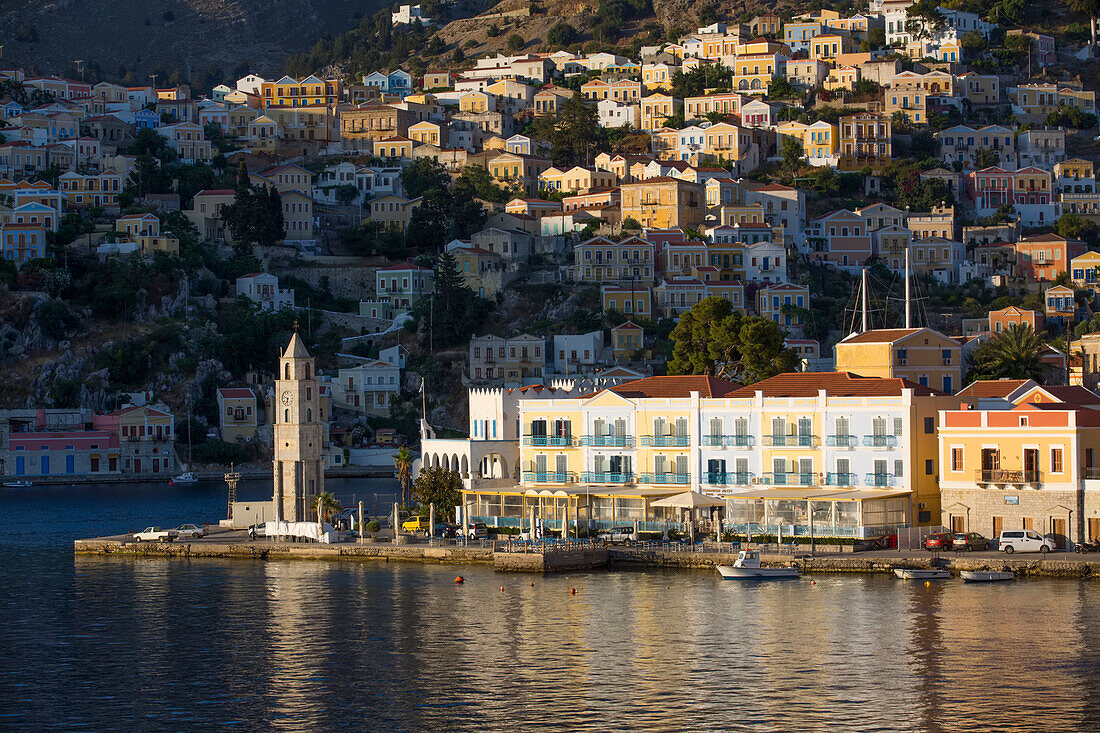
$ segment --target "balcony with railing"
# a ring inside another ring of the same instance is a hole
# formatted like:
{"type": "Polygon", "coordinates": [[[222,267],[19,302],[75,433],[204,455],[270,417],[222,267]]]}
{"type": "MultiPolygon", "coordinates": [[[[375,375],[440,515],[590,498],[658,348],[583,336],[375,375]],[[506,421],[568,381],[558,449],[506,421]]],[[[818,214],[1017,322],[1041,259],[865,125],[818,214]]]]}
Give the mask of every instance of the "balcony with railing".
{"type": "Polygon", "coordinates": [[[812,472],[786,472],[782,473],[766,473],[762,474],[763,483],[767,485],[780,486],[811,486],[815,485],[816,474],[812,472]]]}
{"type": "Polygon", "coordinates": [[[867,447],[892,448],[896,447],[898,443],[896,436],[890,435],[867,435],[863,437],[863,445],[867,447]]]}
{"type": "Polygon", "coordinates": [[[573,472],[539,471],[524,471],[522,474],[523,483],[552,484],[570,483],[576,481],[576,474],[573,472]]]}
{"type": "Polygon", "coordinates": [[[645,484],[662,485],[670,484],[683,485],[690,483],[690,474],[686,473],[644,473],[639,475],[639,483],[645,484]]]}
{"type": "Polygon", "coordinates": [[[585,483],[614,483],[618,484],[631,483],[635,480],[633,473],[609,472],[584,472],[581,476],[581,481],[585,483]]]}
{"type": "Polygon", "coordinates": [[[701,439],[703,447],[728,448],[751,448],[754,442],[754,437],[749,435],[704,435],[701,439]]]}
{"type": "Polygon", "coordinates": [[[859,440],[858,436],[852,435],[830,435],[826,437],[826,445],[830,447],[849,448],[857,447],[859,440]]]}
{"type": "Polygon", "coordinates": [[[764,446],[777,447],[813,447],[819,445],[819,441],[818,436],[802,434],[797,435],[764,435],[762,441],[764,446]]]}
{"type": "Polygon", "coordinates": [[[633,448],[635,444],[634,436],[630,435],[585,435],[577,439],[577,445],[580,447],[618,447],[633,448]]]}
{"type": "Polygon", "coordinates": [[[979,483],[992,484],[1014,484],[1018,485],[1039,483],[1040,477],[1039,471],[1035,470],[982,469],[977,471],[975,481],[979,483]]]}
{"type": "Polygon", "coordinates": [[[523,445],[535,447],[569,447],[573,445],[573,438],[569,436],[535,435],[523,435],[523,445]]]}
{"type": "Polygon", "coordinates": [[[889,487],[895,485],[895,477],[893,474],[872,472],[865,475],[865,485],[873,487],[889,487]]]}
{"type": "Polygon", "coordinates": [[[641,438],[641,445],[645,447],[688,447],[690,443],[690,437],[685,435],[643,435],[641,438]]]}
{"type": "Polygon", "coordinates": [[[750,484],[754,474],[750,472],[705,472],[702,477],[704,484],[714,486],[747,486],[750,484]]]}
{"type": "Polygon", "coordinates": [[[845,473],[837,472],[831,472],[826,475],[826,485],[831,486],[841,486],[848,487],[857,485],[857,474],[849,472],[845,473]]]}

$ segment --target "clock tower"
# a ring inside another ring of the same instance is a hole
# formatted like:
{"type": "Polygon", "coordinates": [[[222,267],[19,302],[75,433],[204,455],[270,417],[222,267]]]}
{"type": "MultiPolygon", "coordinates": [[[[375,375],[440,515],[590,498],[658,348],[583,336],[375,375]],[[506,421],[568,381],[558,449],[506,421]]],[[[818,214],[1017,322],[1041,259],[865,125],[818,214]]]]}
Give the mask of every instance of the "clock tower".
{"type": "Polygon", "coordinates": [[[319,404],[319,390],[315,372],[315,361],[308,353],[296,329],[280,360],[273,405],[274,459],[274,505],[277,521],[313,521],[311,501],[324,491],[323,455],[322,444],[323,433],[319,404]]]}

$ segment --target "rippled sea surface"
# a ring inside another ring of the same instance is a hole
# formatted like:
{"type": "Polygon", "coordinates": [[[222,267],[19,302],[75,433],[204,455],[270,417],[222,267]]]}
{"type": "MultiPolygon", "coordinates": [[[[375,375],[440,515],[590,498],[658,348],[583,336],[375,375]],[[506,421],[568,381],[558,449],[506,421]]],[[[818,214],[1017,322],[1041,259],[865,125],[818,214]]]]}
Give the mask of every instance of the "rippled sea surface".
{"type": "MultiPolygon", "coordinates": [[[[73,558],[72,538],[218,518],[224,507],[224,488],[212,485],[174,489],[150,485],[0,490],[0,729],[53,730],[449,730],[966,731],[1100,731],[1100,584],[1039,579],[981,587],[950,581],[928,585],[882,576],[822,575],[797,581],[741,585],[707,572],[613,572],[537,577],[498,574],[484,568],[406,564],[73,558]]],[[[390,490],[387,481],[338,484],[342,499],[390,490]]]]}

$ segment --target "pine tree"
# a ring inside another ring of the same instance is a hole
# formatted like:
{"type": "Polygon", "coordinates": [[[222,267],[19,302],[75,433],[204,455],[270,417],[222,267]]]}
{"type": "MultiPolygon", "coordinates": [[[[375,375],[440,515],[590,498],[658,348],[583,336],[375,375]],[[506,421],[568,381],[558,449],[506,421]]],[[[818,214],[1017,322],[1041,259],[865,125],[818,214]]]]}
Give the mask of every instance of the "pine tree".
{"type": "Polygon", "coordinates": [[[239,164],[237,175],[237,181],[236,190],[238,194],[246,190],[250,187],[248,171],[244,161],[242,160],[239,164]]]}

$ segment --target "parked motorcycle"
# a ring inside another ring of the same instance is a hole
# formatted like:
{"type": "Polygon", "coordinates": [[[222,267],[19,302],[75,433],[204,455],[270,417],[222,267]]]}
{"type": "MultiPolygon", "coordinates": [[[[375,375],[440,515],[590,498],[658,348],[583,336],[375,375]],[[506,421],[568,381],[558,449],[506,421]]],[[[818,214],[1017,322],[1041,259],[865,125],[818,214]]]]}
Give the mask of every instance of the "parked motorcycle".
{"type": "Polygon", "coordinates": [[[1100,552],[1100,541],[1094,540],[1077,543],[1074,547],[1074,552],[1080,554],[1095,552],[1100,552]]]}

